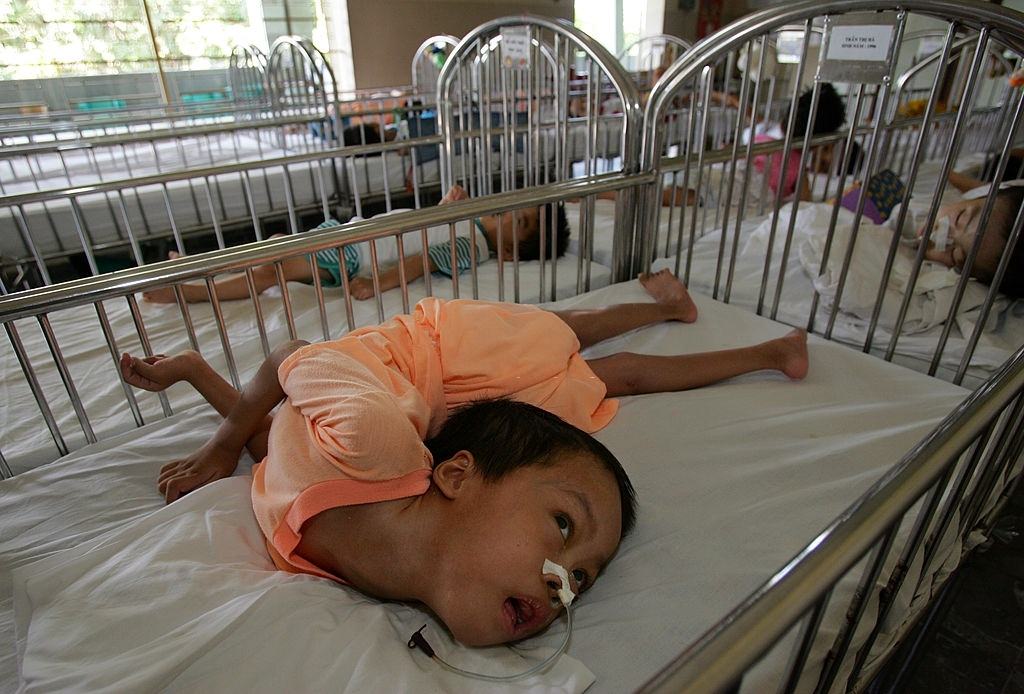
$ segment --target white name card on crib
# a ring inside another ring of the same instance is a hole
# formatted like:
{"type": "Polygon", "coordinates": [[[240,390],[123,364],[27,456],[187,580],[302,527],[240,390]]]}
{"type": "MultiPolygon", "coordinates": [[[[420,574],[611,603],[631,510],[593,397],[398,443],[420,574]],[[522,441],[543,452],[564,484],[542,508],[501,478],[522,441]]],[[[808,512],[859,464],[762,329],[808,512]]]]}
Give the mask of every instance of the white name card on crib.
{"type": "Polygon", "coordinates": [[[896,15],[892,12],[877,13],[858,13],[826,18],[824,44],[819,74],[822,81],[845,82],[881,83],[890,75],[893,53],[896,15]]]}
{"type": "Polygon", "coordinates": [[[528,27],[505,27],[501,29],[501,54],[504,67],[512,69],[528,69],[530,65],[530,37],[528,27]]]}

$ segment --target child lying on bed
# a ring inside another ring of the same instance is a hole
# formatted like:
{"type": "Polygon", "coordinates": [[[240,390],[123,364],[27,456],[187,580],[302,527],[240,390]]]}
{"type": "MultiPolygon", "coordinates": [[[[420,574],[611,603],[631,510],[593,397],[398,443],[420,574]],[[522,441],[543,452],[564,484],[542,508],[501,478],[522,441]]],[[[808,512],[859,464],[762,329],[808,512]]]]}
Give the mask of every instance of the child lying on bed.
{"type": "Polygon", "coordinates": [[[797,380],[807,372],[806,334],[800,331],[755,346],[702,354],[655,356],[626,353],[585,361],[578,349],[644,325],[669,320],[693,322],[698,310],[681,283],[665,271],[641,279],[656,302],[551,312],[533,306],[431,298],[420,301],[414,312],[319,345],[292,342],[273,352],[243,392],[237,392],[195,353],[140,359],[124,355],[121,364],[125,382],[155,392],[183,379],[191,382],[226,419],[212,439],[194,455],[163,467],[157,485],[168,501],[233,472],[244,445],[260,463],[253,469],[253,508],[278,568],[334,579],[382,600],[416,600],[430,607],[465,646],[517,641],[543,629],[556,617],[558,577],[541,571],[546,558],[566,567],[574,593],[590,587],[634,522],[633,489],[615,457],[588,434],[606,426],[618,409],[611,396],[690,389],[759,369],[776,369],[797,380]],[[480,402],[503,397],[519,402],[480,402]],[[268,415],[284,399],[272,420],[268,415]]]}
{"type": "MultiPolygon", "coordinates": [[[[937,213],[935,226],[928,242],[925,258],[961,272],[967,257],[979,233],[978,225],[990,188],[990,184],[961,172],[950,172],[949,182],[963,194],[964,199],[940,207],[937,213]]],[[[993,280],[1024,197],[1024,182],[1004,180],[981,238],[980,246],[970,271],[970,276],[989,285],[993,280]]],[[[865,219],[879,225],[888,222],[893,226],[898,222],[899,210],[893,207],[903,198],[903,186],[891,171],[883,171],[869,183],[864,210],[865,219]],[[875,189],[879,178],[896,181],[881,187],[894,190],[893,185],[899,184],[899,192],[895,198],[881,199],[875,189]]],[[[1009,264],[999,288],[1006,295],[1015,298],[1024,296],[1024,244],[1018,242],[1013,250],[1009,264]]],[[[860,192],[860,183],[856,183],[845,191],[842,205],[854,211],[860,192]]],[[[914,227],[917,237],[923,237],[925,230],[923,224],[914,227]]],[[[915,223],[909,210],[903,226],[915,223]]]]}
{"type": "MultiPolygon", "coordinates": [[[[1021,181],[1011,181],[1001,184],[1007,187],[999,191],[985,228],[979,232],[978,225],[991,185],[961,173],[952,172],[949,181],[964,193],[964,200],[940,207],[937,218],[938,223],[948,223],[948,240],[943,249],[931,240],[925,258],[961,271],[979,233],[981,233],[980,246],[970,271],[970,276],[986,284],[992,282],[1024,199],[1024,188],[1020,187],[1021,181]]],[[[1012,298],[1024,297],[1024,242],[1017,240],[999,288],[1001,292],[1012,298]]],[[[917,234],[923,235],[923,227],[917,234]]]]}
{"type": "MultiPolygon", "coordinates": [[[[496,257],[510,262],[516,252],[521,261],[540,259],[541,215],[548,240],[553,232],[556,240],[556,256],[562,256],[568,244],[570,230],[563,203],[553,203],[535,208],[519,209],[501,214],[478,217],[472,224],[467,220],[456,223],[457,236],[455,242],[456,271],[460,273],[470,270],[474,243],[478,263],[496,257]]],[[[369,299],[375,294],[372,277],[356,276],[367,259],[360,250],[361,243],[343,247],[343,261],[336,247],[316,253],[317,271],[322,285],[329,288],[343,286],[342,271],[347,275],[350,294],[357,299],[369,299]]],[[[453,271],[451,242],[447,240],[428,246],[425,260],[421,253],[410,253],[405,256],[404,267],[406,281],[411,282],[424,274],[424,264],[430,272],[439,272],[450,277],[453,271]]],[[[218,300],[249,299],[248,281],[243,273],[214,282],[218,300]]],[[[306,255],[284,260],[281,265],[285,281],[313,283],[312,271],[306,255]]],[[[271,264],[254,267],[251,274],[258,294],[278,284],[275,266],[271,264]]],[[[210,300],[205,284],[185,284],[180,287],[187,302],[205,302],[210,300]]],[[[384,291],[400,286],[400,273],[397,263],[379,273],[380,289],[384,291]]],[[[175,303],[174,287],[162,287],[144,292],[146,301],[158,303],[175,303]]],[[[468,193],[460,186],[455,185],[449,190],[439,205],[469,198],[468,193]]],[[[449,226],[445,225],[428,231],[428,235],[449,238],[449,226]]],[[[332,220],[318,226],[316,231],[340,225],[332,220]]],[[[395,245],[392,238],[377,241],[378,247],[388,243],[395,245]]],[[[173,259],[179,256],[173,251],[169,256],[173,259]]],[[[362,221],[358,216],[351,221],[362,221]]]]}

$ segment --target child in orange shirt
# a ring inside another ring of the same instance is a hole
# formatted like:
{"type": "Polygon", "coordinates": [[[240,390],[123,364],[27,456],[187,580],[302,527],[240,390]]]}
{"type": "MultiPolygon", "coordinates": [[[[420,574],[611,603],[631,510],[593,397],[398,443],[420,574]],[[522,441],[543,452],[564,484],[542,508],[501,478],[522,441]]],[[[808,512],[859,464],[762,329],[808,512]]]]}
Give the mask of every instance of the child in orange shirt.
{"type": "Polygon", "coordinates": [[[124,381],[146,390],[160,390],[181,379],[190,381],[226,419],[213,438],[194,455],[163,467],[158,485],[168,500],[233,473],[244,445],[260,463],[254,470],[252,505],[278,568],[334,579],[380,599],[421,601],[434,611],[463,645],[487,645],[518,640],[542,630],[555,618],[559,577],[540,571],[547,558],[567,568],[573,592],[587,590],[614,552],[635,518],[633,489],[616,458],[588,434],[607,425],[618,407],[612,396],[695,388],[750,371],[774,368],[797,380],[807,373],[806,335],[801,331],[751,347],[692,355],[654,356],[623,353],[585,362],[580,348],[645,325],[666,320],[695,321],[698,310],[682,284],[666,271],[640,278],[656,302],[553,312],[531,306],[430,298],[421,301],[414,312],[319,345],[294,342],[276,350],[241,394],[236,391],[194,352],[171,357],[121,358],[124,381]],[[520,401],[478,403],[488,397],[520,401]],[[284,400],[272,420],[267,415],[284,400]]]}

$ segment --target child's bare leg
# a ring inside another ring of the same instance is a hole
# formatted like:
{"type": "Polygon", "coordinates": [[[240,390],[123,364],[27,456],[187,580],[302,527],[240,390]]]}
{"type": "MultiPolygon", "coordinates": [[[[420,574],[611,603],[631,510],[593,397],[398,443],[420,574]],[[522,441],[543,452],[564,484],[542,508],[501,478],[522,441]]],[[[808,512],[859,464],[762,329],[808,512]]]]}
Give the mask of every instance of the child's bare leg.
{"type": "MultiPolygon", "coordinates": [[[[189,350],[172,356],[156,355],[143,358],[134,357],[126,353],[121,356],[120,365],[122,377],[127,384],[152,392],[162,391],[176,383],[184,381],[193,386],[222,417],[226,417],[238,401],[241,393],[220,376],[198,352],[189,350]]],[[[246,447],[257,462],[267,455],[267,440],[272,417],[267,417],[261,427],[249,440],[246,447]]]]}
{"type": "Polygon", "coordinates": [[[670,321],[694,322],[697,317],[697,308],[684,285],[666,269],[656,273],[640,275],[640,282],[654,299],[656,303],[643,303],[621,304],[595,309],[578,309],[554,311],[576,334],[584,348],[614,336],[654,323],[670,321]]]}
{"type": "Polygon", "coordinates": [[[685,355],[662,356],[621,353],[587,362],[595,373],[606,385],[610,397],[685,390],[702,387],[736,376],[760,370],[777,370],[794,379],[801,379],[807,374],[808,362],[805,331],[795,330],[785,336],[749,347],[685,355]]]}
{"type": "MultiPolygon", "coordinates": [[[[213,282],[218,300],[231,300],[250,298],[248,282],[245,273],[239,273],[213,282]]],[[[285,281],[312,282],[313,278],[308,258],[303,256],[286,260],[281,264],[285,281]]],[[[253,268],[252,275],[257,294],[261,293],[277,284],[277,274],[274,265],[263,265],[253,268]]],[[[200,303],[210,301],[206,284],[183,284],[181,287],[185,300],[190,303],[200,303]]],[[[155,303],[172,303],[176,301],[174,287],[163,287],[143,292],[144,300],[155,303]]],[[[322,280],[329,280],[330,276],[318,268],[322,280]]]]}

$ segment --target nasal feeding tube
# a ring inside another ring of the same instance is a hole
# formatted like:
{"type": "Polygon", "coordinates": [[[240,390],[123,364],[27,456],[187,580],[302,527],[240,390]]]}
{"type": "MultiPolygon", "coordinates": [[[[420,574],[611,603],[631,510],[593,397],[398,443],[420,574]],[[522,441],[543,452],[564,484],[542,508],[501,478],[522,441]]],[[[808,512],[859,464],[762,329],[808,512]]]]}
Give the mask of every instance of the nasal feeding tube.
{"type": "Polygon", "coordinates": [[[418,648],[446,670],[466,677],[495,682],[507,682],[529,677],[545,669],[566,650],[572,631],[573,625],[571,603],[576,595],[571,589],[568,573],[562,566],[546,558],[542,568],[542,574],[554,574],[559,577],[561,585],[558,591],[559,600],[564,607],[567,619],[567,629],[562,641],[556,650],[548,657],[536,665],[520,673],[501,676],[475,672],[456,667],[437,655],[422,634],[425,625],[415,632],[410,638],[407,645],[411,649],[418,648]]]}

